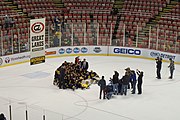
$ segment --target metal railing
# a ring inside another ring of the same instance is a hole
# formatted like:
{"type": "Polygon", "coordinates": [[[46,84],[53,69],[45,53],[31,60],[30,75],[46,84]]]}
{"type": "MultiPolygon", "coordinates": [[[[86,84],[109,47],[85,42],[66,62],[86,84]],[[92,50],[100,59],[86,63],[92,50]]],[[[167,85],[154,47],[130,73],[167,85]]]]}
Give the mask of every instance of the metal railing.
{"type": "MultiPolygon", "coordinates": [[[[171,30],[167,30],[160,26],[158,27],[151,27],[147,30],[148,32],[149,33],[143,33],[142,28],[142,26],[140,25],[133,25],[133,31],[128,27],[132,27],[131,25],[120,22],[118,25],[114,23],[109,23],[103,24],[105,23],[91,22],[92,21],[88,22],[89,23],[83,22],[63,23],[59,25],[55,25],[50,23],[46,26],[46,48],[64,46],[72,46],[95,45],[102,45],[123,46],[136,47],[140,47],[159,50],[172,52],[176,53],[180,53],[179,47],[180,45],[180,40],[178,40],[179,36],[180,36],[180,32],[175,32],[171,30]],[[143,36],[142,33],[144,34],[143,36]],[[165,49],[168,48],[170,49],[165,49]]],[[[29,28],[18,28],[16,29],[1,30],[0,33],[0,56],[8,55],[13,54],[24,52],[26,52],[30,50],[29,43],[29,28]]]]}
{"type": "Polygon", "coordinates": [[[8,120],[68,120],[79,120],[79,119],[72,116],[65,115],[60,113],[56,112],[46,109],[43,108],[37,105],[30,104],[30,105],[23,101],[24,100],[19,100],[11,98],[6,98],[0,97],[0,113],[3,113],[7,119],[8,120]]]}

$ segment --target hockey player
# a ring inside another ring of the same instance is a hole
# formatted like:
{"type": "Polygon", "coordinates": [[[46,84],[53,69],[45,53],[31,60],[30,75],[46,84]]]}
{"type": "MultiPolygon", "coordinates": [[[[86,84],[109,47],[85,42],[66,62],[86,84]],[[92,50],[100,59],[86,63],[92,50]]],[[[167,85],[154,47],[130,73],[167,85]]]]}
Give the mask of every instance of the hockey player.
{"type": "MultiPolygon", "coordinates": [[[[64,81],[65,73],[65,66],[61,66],[60,71],[60,80],[62,84],[62,88],[65,89],[65,79],[64,81]]],[[[60,87],[60,86],[59,85],[59,87],[60,87]]]]}
{"type": "Polygon", "coordinates": [[[53,84],[54,85],[58,86],[60,89],[60,82],[61,84],[60,78],[60,74],[59,67],[55,72],[53,84]]]}

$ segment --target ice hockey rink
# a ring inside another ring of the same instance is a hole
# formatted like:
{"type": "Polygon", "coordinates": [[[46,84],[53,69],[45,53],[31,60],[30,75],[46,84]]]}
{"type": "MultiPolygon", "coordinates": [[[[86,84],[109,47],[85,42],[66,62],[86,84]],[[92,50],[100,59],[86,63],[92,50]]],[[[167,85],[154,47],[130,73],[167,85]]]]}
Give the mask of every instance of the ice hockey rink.
{"type": "Polygon", "coordinates": [[[138,69],[144,71],[143,86],[143,95],[133,94],[132,95],[129,89],[127,96],[113,95],[113,98],[109,100],[105,99],[105,100],[99,99],[99,85],[91,85],[89,89],[83,90],[79,89],[74,91],[70,90],[62,90],[52,84],[55,70],[59,66],[65,61],[74,62],[74,57],[63,57],[47,59],[46,63],[32,66],[27,63],[0,68],[0,112],[3,112],[9,120],[9,106],[11,103],[12,111],[12,120],[25,120],[25,110],[28,110],[28,120],[42,120],[42,115],[46,115],[46,120],[180,120],[180,65],[175,65],[174,79],[168,79],[169,75],[169,71],[168,67],[169,63],[163,62],[161,76],[162,74],[162,79],[156,79],[156,63],[152,60],[125,57],[99,56],[80,56],[80,59],[86,58],[90,66],[89,70],[95,70],[100,76],[104,75],[108,84],[109,78],[113,75],[115,70],[120,73],[120,79],[124,74],[125,68],[129,67],[134,70],[138,69]]]}

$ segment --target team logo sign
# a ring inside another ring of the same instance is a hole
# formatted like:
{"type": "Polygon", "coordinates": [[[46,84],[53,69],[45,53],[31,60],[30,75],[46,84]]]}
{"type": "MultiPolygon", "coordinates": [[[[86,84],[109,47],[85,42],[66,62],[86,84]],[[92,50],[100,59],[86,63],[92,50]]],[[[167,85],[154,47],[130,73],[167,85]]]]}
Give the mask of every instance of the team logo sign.
{"type": "Polygon", "coordinates": [[[80,49],[76,47],[76,48],[73,49],[74,53],[79,53],[80,51],[80,49]]]}
{"type": "Polygon", "coordinates": [[[66,53],[70,54],[71,52],[72,54],[72,49],[71,48],[67,48],[66,51],[66,53]]]}
{"type": "Polygon", "coordinates": [[[102,51],[100,47],[95,47],[93,51],[97,53],[100,53],[102,51]]]}
{"type": "Polygon", "coordinates": [[[45,28],[44,24],[41,22],[38,22],[34,23],[31,27],[31,29],[33,33],[41,33],[45,28]]]}
{"type": "Polygon", "coordinates": [[[3,63],[3,59],[1,57],[0,59],[0,65],[4,64],[3,63]]]}
{"type": "Polygon", "coordinates": [[[89,50],[85,47],[81,48],[81,50],[82,53],[87,53],[88,51],[89,50]]]}
{"type": "Polygon", "coordinates": [[[5,58],[5,63],[9,63],[10,62],[10,58],[8,57],[5,58]]]}
{"type": "Polygon", "coordinates": [[[64,54],[65,52],[66,51],[62,48],[60,49],[59,50],[59,54],[64,54]]]}
{"type": "Polygon", "coordinates": [[[33,65],[45,62],[45,18],[40,18],[42,19],[34,19],[30,20],[30,57],[31,55],[30,59],[30,63],[31,61],[30,65],[33,65]]]}

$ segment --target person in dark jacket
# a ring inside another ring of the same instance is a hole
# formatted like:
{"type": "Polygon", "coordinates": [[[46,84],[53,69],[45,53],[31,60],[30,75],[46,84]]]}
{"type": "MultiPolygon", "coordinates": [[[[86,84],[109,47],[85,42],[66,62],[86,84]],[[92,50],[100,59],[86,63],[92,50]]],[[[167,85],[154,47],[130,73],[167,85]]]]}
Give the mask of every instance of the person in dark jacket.
{"type": "Polygon", "coordinates": [[[156,70],[157,76],[156,78],[158,79],[161,79],[161,75],[160,71],[161,73],[162,63],[162,58],[157,57],[155,60],[156,60],[156,64],[157,72],[156,70]]]}
{"type": "Polygon", "coordinates": [[[6,118],[2,112],[0,115],[0,120],[6,120],[6,118]]]}
{"type": "Polygon", "coordinates": [[[82,63],[81,61],[81,66],[83,70],[87,71],[87,70],[89,67],[89,65],[87,61],[85,60],[87,59],[83,59],[82,63]]]}
{"type": "Polygon", "coordinates": [[[103,99],[105,99],[105,92],[106,86],[106,82],[104,78],[104,77],[103,75],[101,80],[100,81],[99,79],[98,86],[100,86],[100,94],[99,99],[101,99],[102,93],[103,91],[103,99]]]}
{"type": "Polygon", "coordinates": [[[55,72],[54,78],[53,85],[55,85],[59,86],[60,84],[60,74],[59,67],[55,72]]]}
{"type": "Polygon", "coordinates": [[[133,94],[135,94],[136,90],[136,82],[137,82],[136,78],[136,74],[134,70],[133,71],[132,69],[131,74],[130,80],[132,84],[132,90],[133,88],[132,93],[133,94]]]}
{"type": "Polygon", "coordinates": [[[112,81],[113,85],[113,90],[115,94],[118,94],[119,89],[118,91],[119,79],[119,73],[117,71],[113,71],[116,73],[114,73],[112,81]]]}
{"type": "Polygon", "coordinates": [[[168,68],[170,68],[170,75],[169,79],[172,79],[173,77],[173,73],[175,69],[174,64],[174,60],[173,62],[172,58],[168,59],[170,60],[170,64],[169,64],[168,68]]]}
{"type": "MultiPolygon", "coordinates": [[[[62,87],[64,90],[66,88],[65,83],[65,78],[64,80],[65,74],[65,66],[64,65],[60,67],[60,78],[61,84],[59,84],[63,86],[62,87]]],[[[58,87],[61,88],[61,86],[58,87]]]]}
{"type": "Polygon", "coordinates": [[[121,90],[121,95],[124,95],[122,94],[127,95],[127,91],[129,82],[130,81],[130,77],[128,73],[129,72],[125,72],[125,74],[122,78],[121,81],[122,85],[121,90]]]}
{"type": "Polygon", "coordinates": [[[137,87],[138,89],[138,94],[142,94],[142,87],[143,79],[142,81],[143,76],[143,72],[138,70],[137,68],[138,81],[137,87]]]}
{"type": "MultiPolygon", "coordinates": [[[[131,71],[130,67],[126,68],[125,71],[127,72],[127,76],[128,74],[130,78],[131,74],[131,71]]],[[[132,82],[130,81],[128,85],[128,89],[132,88],[132,82]],[[130,85],[131,82],[131,87],[130,85]]]]}

